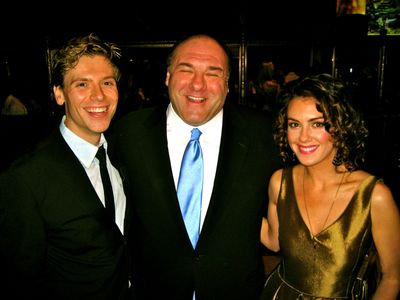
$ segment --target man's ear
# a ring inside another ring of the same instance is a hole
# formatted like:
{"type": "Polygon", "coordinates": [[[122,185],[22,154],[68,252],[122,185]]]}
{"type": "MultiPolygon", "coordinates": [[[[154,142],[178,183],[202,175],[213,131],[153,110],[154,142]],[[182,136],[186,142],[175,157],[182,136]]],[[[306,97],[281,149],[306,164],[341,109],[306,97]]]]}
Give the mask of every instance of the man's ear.
{"type": "Polygon", "coordinates": [[[58,105],[62,106],[65,102],[64,94],[61,86],[53,86],[53,91],[55,99],[58,105]]]}
{"type": "Polygon", "coordinates": [[[168,70],[167,72],[165,82],[165,84],[168,88],[170,78],[170,74],[168,70]]]}

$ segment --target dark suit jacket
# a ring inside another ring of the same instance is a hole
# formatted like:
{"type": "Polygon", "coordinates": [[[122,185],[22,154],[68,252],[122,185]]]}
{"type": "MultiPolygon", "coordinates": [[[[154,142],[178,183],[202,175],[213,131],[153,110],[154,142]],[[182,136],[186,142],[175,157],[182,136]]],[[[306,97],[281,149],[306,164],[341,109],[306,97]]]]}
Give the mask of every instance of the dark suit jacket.
{"type": "Polygon", "coordinates": [[[0,182],[0,258],[2,277],[2,293],[6,290],[17,299],[49,299],[53,300],[68,299],[105,299],[109,300],[124,299],[128,287],[128,276],[126,242],[117,225],[108,219],[104,209],[84,169],[62,137],[57,127],[56,132],[32,155],[19,161],[9,170],[1,175],[0,182]]]}
{"type": "Polygon", "coordinates": [[[112,139],[109,143],[113,159],[125,175],[127,199],[132,206],[131,233],[129,237],[132,249],[133,271],[133,283],[139,299],[192,299],[193,290],[196,290],[197,300],[206,299],[241,299],[245,300],[258,299],[264,282],[264,272],[260,242],[261,215],[267,211],[267,188],[270,175],[278,166],[278,157],[272,141],[271,127],[272,122],[259,112],[233,106],[225,106],[220,151],[214,186],[208,210],[196,249],[193,250],[181,215],[172,174],[167,146],[165,107],[136,111],[120,120],[114,128],[112,139]]]}

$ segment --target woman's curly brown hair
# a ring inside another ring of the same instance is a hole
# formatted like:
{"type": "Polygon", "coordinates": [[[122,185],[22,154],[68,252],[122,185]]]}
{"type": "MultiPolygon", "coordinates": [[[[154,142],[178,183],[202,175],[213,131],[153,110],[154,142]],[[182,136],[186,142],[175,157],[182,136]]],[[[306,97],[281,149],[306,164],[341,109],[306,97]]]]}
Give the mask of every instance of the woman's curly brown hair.
{"type": "Polygon", "coordinates": [[[287,110],[290,101],[296,97],[311,97],[316,99],[316,107],[318,111],[323,113],[323,116],[326,122],[325,128],[331,135],[334,141],[334,145],[337,149],[337,153],[335,159],[334,165],[343,164],[350,171],[357,169],[364,162],[366,149],[365,141],[368,136],[368,131],[360,113],[353,107],[348,98],[349,95],[343,82],[334,78],[328,74],[320,74],[307,77],[290,83],[279,95],[279,102],[281,106],[276,119],[273,136],[283,162],[287,164],[291,163],[292,159],[294,155],[288,143],[287,134],[288,125],[287,110]]]}

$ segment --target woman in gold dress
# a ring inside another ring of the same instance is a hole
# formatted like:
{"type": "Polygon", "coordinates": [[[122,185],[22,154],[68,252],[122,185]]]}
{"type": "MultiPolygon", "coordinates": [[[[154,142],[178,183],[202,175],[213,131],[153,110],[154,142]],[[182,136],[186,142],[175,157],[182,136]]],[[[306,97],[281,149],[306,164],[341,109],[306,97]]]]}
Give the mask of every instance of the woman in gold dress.
{"type": "Polygon", "coordinates": [[[320,74],[292,82],[280,95],[282,107],[278,114],[274,136],[284,162],[288,162],[297,159],[298,163],[276,171],[270,179],[268,212],[263,221],[261,232],[261,242],[272,251],[280,251],[281,263],[267,278],[261,299],[265,300],[278,299],[351,299],[351,288],[356,272],[372,243],[376,246],[380,263],[381,279],[372,299],[397,299],[400,285],[400,219],[398,207],[389,188],[378,178],[360,169],[360,164],[364,161],[365,143],[368,132],[360,115],[348,101],[344,84],[327,74],[320,74]]]}

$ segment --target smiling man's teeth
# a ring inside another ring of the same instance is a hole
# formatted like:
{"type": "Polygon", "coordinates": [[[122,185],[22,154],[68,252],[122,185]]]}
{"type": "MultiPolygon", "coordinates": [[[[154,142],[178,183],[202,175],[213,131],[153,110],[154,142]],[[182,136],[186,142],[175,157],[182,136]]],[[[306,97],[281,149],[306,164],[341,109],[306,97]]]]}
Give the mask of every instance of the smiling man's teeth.
{"type": "Polygon", "coordinates": [[[195,101],[204,101],[205,99],[206,98],[200,97],[198,97],[188,96],[189,99],[195,101]]]}
{"type": "Polygon", "coordinates": [[[97,113],[104,112],[107,110],[106,107],[98,107],[96,108],[91,108],[86,110],[89,112],[93,112],[97,113]]]}

